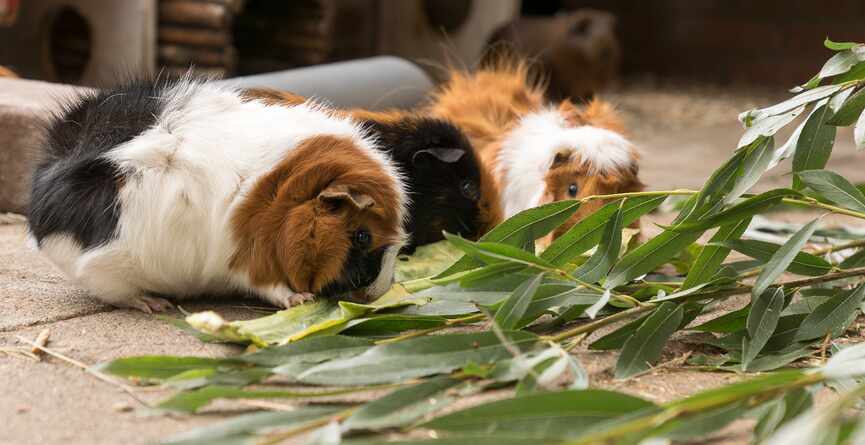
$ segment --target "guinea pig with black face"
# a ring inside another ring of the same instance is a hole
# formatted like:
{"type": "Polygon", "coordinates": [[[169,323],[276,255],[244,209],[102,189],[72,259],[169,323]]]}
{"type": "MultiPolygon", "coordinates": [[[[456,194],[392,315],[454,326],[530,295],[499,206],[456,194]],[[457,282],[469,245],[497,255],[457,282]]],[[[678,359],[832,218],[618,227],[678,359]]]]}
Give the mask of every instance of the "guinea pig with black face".
{"type": "Polygon", "coordinates": [[[502,219],[497,189],[490,173],[480,162],[469,140],[454,124],[442,119],[436,119],[413,113],[396,111],[386,112],[376,112],[353,110],[352,115],[375,135],[394,161],[405,173],[411,200],[410,215],[406,227],[412,239],[405,249],[410,254],[416,246],[428,244],[443,239],[443,231],[459,234],[465,238],[477,239],[502,219]]]}
{"type": "Polygon", "coordinates": [[[107,303],[137,308],[148,313],[171,305],[158,294],[180,298],[200,295],[249,293],[284,308],[316,296],[370,300],[391,287],[396,256],[406,237],[403,226],[409,204],[401,173],[366,130],[350,119],[315,103],[276,104],[250,98],[241,92],[186,78],[172,81],[131,83],[105,92],[82,94],[51,121],[45,142],[45,159],[34,171],[29,231],[39,250],[66,275],[107,303]]]}

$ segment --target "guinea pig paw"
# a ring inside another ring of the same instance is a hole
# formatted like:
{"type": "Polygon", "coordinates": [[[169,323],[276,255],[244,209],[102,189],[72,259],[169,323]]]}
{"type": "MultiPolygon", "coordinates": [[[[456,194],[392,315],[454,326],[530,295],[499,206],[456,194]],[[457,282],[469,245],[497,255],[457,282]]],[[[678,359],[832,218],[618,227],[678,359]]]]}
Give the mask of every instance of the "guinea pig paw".
{"type": "Polygon", "coordinates": [[[141,296],[130,301],[129,306],[140,310],[148,314],[151,314],[155,312],[161,312],[173,308],[173,304],[167,300],[159,297],[141,296]]]}
{"type": "Polygon", "coordinates": [[[281,300],[282,305],[286,308],[299,305],[314,299],[314,294],[307,292],[298,292],[286,296],[281,300]]]}

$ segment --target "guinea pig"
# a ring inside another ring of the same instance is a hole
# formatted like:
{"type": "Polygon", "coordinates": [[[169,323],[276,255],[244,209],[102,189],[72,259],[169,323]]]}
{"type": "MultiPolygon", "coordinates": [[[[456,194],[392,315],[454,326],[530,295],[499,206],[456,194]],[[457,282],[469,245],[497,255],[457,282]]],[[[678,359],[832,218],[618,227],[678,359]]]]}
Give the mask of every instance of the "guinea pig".
{"type": "MultiPolygon", "coordinates": [[[[498,190],[491,172],[479,159],[471,143],[459,128],[447,120],[426,116],[421,113],[397,110],[377,111],[352,109],[343,111],[371,133],[405,175],[410,195],[410,210],[406,225],[410,239],[403,249],[403,253],[412,253],[416,247],[443,239],[443,231],[459,234],[469,239],[477,239],[502,220],[498,190]]],[[[262,89],[246,90],[249,96],[274,103],[293,104],[306,99],[293,93],[262,89]]]]}
{"type": "MultiPolygon", "coordinates": [[[[566,100],[553,105],[546,99],[541,83],[532,80],[527,64],[521,62],[503,61],[497,64],[470,74],[452,70],[448,81],[433,94],[426,110],[432,115],[447,119],[463,129],[479,152],[482,163],[494,172],[499,188],[505,219],[523,210],[554,201],[583,198],[591,195],[610,194],[643,190],[638,177],[639,151],[624,137],[624,127],[612,106],[596,98],[581,108],[566,100]]],[[[559,236],[581,219],[597,210],[604,203],[590,200],[580,208],[571,219],[554,231],[553,238],[559,236]]]]}
{"type": "Polygon", "coordinates": [[[372,137],[352,120],[309,101],[283,106],[245,97],[241,92],[188,78],[158,82],[133,82],[104,92],[82,94],[50,122],[44,145],[45,158],[34,171],[28,229],[40,252],[69,277],[108,304],[137,308],[148,313],[166,308],[171,304],[159,296],[190,297],[206,294],[250,294],[284,308],[317,296],[371,299],[384,293],[392,284],[396,256],[403,243],[408,200],[402,175],[372,137]]]}
{"type": "Polygon", "coordinates": [[[579,100],[588,99],[613,81],[616,77],[621,60],[621,49],[615,34],[615,16],[606,12],[589,9],[581,9],[547,17],[521,17],[504,25],[494,32],[489,42],[491,50],[486,57],[494,59],[506,55],[535,59],[546,73],[547,81],[544,86],[548,97],[557,100],[568,98],[579,100]]]}
{"type": "Polygon", "coordinates": [[[410,215],[406,227],[412,238],[404,251],[411,253],[416,246],[432,243],[443,239],[443,231],[458,234],[469,239],[477,239],[502,220],[498,189],[489,169],[481,163],[472,145],[460,129],[447,120],[432,118],[417,113],[400,111],[374,112],[363,110],[351,110],[350,114],[373,133],[394,161],[405,173],[410,192],[410,215]]]}

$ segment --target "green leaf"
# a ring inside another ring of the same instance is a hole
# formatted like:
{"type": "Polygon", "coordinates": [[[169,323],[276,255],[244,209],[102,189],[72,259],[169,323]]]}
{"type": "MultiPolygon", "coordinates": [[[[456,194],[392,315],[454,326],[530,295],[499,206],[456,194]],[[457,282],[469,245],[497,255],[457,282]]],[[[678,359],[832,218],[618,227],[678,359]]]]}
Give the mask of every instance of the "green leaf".
{"type": "Polygon", "coordinates": [[[709,241],[709,244],[702,247],[689,272],[681,287],[683,289],[688,289],[707,282],[717,273],[719,268],[730,252],[729,248],[710,244],[715,243],[719,243],[731,240],[739,239],[750,223],[751,218],[747,218],[736,222],[721,226],[709,241]]]}
{"type": "Polygon", "coordinates": [[[786,392],[783,396],[768,404],[764,413],[760,418],[754,432],[755,443],[761,443],[780,427],[809,409],[813,404],[813,397],[808,389],[800,388],[786,392]]]}
{"type": "Polygon", "coordinates": [[[589,349],[596,350],[613,350],[622,348],[627,340],[631,338],[636,330],[645,322],[649,315],[644,316],[639,318],[626,324],[612,332],[600,338],[589,345],[589,349]]]}
{"type": "Polygon", "coordinates": [[[461,287],[466,288],[482,287],[491,282],[495,282],[499,280],[504,276],[508,275],[515,274],[526,269],[525,265],[518,263],[495,263],[471,271],[461,276],[459,283],[461,287]]]}
{"type": "Polygon", "coordinates": [[[307,390],[301,391],[277,390],[248,390],[233,386],[210,385],[193,391],[182,391],[157,405],[161,410],[191,413],[196,411],[217,399],[270,399],[279,398],[310,399],[318,397],[326,397],[331,398],[336,395],[346,394],[346,390],[311,391],[307,390]]]}
{"type": "Polygon", "coordinates": [[[164,380],[186,372],[200,370],[239,369],[245,366],[243,362],[233,359],[222,359],[198,357],[156,356],[141,356],[117,359],[97,366],[100,371],[127,378],[131,377],[152,380],[164,380]]]}
{"type": "Polygon", "coordinates": [[[580,267],[572,275],[578,280],[590,283],[594,283],[599,281],[609,272],[610,268],[617,258],[621,249],[623,212],[619,208],[605,226],[599,245],[593,255],[580,267]]]}
{"type": "MultiPolygon", "coordinates": [[[[463,367],[472,362],[479,364],[489,363],[512,356],[508,349],[493,332],[452,334],[413,338],[396,343],[378,345],[355,357],[333,360],[307,370],[299,375],[296,379],[307,383],[333,385],[351,385],[402,382],[409,379],[449,372],[463,367]]],[[[520,331],[503,333],[513,348],[518,350],[530,348],[538,342],[538,337],[530,333],[520,331]]]]}
{"type": "Polygon", "coordinates": [[[827,122],[828,125],[839,126],[848,126],[854,124],[865,108],[865,89],[860,89],[854,93],[848,98],[838,110],[827,122]]]}
{"type": "Polygon", "coordinates": [[[845,292],[839,296],[818,306],[802,323],[795,337],[797,341],[816,339],[831,333],[833,337],[842,334],[853,320],[859,311],[859,306],[865,295],[865,285],[860,285],[854,289],[845,292]]]}
{"type": "MultiPolygon", "coordinates": [[[[727,240],[729,241],[718,242],[717,245],[732,249],[765,263],[767,262],[777,253],[781,246],[777,244],[756,240],[727,240]]],[[[806,252],[798,252],[794,257],[787,270],[792,273],[800,275],[813,276],[821,276],[831,271],[832,267],[826,260],[806,252]]]]}
{"type": "Polygon", "coordinates": [[[175,435],[161,442],[162,445],[206,445],[236,443],[241,443],[261,432],[265,432],[274,428],[289,428],[302,427],[331,416],[344,409],[343,407],[317,407],[307,406],[300,409],[289,411],[263,412],[238,416],[225,421],[212,424],[175,435]]]}
{"type": "Polygon", "coordinates": [[[745,329],[751,306],[749,305],[738,310],[732,311],[694,327],[689,329],[705,332],[731,333],[745,329]]]}
{"type": "Polygon", "coordinates": [[[845,50],[837,53],[830,58],[823,66],[818,74],[821,79],[841,74],[848,72],[851,68],[859,62],[859,59],[853,51],[845,50]]]}
{"type": "Polygon", "coordinates": [[[554,241],[540,256],[546,260],[557,266],[563,266],[599,243],[606,223],[621,207],[622,213],[622,225],[626,226],[637,220],[641,216],[657,208],[668,197],[664,196],[644,196],[642,197],[631,197],[624,200],[615,200],[605,205],[600,209],[582,220],[554,241]]]}
{"type": "Polygon", "coordinates": [[[848,269],[865,266],[865,249],[861,249],[849,257],[843,260],[838,266],[843,269],[848,269]]]}
{"type": "Polygon", "coordinates": [[[527,266],[545,268],[554,268],[552,264],[540,258],[533,254],[519,248],[505,244],[488,242],[481,242],[475,243],[464,239],[458,236],[446,233],[445,236],[448,241],[471,257],[487,264],[492,264],[506,262],[521,264],[527,266]]]}
{"type": "Polygon", "coordinates": [[[344,430],[353,430],[366,429],[373,430],[404,426],[414,422],[426,415],[440,409],[453,401],[451,397],[445,396],[444,392],[463,382],[449,377],[438,377],[410,386],[399,389],[363,405],[348,418],[342,425],[344,430]]]}
{"type": "Polygon", "coordinates": [[[856,146],[857,150],[861,150],[865,149],[865,113],[861,113],[859,117],[854,128],[854,142],[856,146]]]}
{"type": "Polygon", "coordinates": [[[746,402],[739,402],[713,409],[706,412],[700,412],[683,419],[673,419],[651,433],[652,437],[664,437],[678,441],[683,441],[687,439],[700,439],[708,437],[714,433],[742,416],[747,410],[747,406],[746,402]]]}
{"type": "Polygon", "coordinates": [[[737,148],[746,146],[752,143],[762,136],[766,137],[774,135],[779,129],[784,127],[801,114],[807,106],[803,105],[780,114],[767,116],[757,120],[750,125],[741,137],[738,143],[737,148]]]}
{"type": "Polygon", "coordinates": [[[295,375],[302,371],[325,361],[340,358],[345,358],[360,354],[374,344],[370,340],[352,337],[334,335],[330,336],[315,337],[304,339],[294,343],[266,348],[253,353],[240,356],[239,359],[245,362],[261,366],[274,367],[273,372],[279,374],[290,376],[295,375]]]}
{"type": "Polygon", "coordinates": [[[772,163],[774,156],[774,138],[769,137],[758,140],[748,148],[741,163],[741,168],[729,187],[730,191],[723,197],[723,203],[728,204],[732,203],[756,184],[772,163]]]}
{"type": "Polygon", "coordinates": [[[811,236],[819,223],[819,219],[815,219],[801,228],[783,245],[777,250],[767,262],[758,276],[752,289],[752,295],[757,296],[761,294],[778,278],[784,273],[796,257],[799,252],[811,236]]]}
{"type": "MultiPolygon", "coordinates": [[[[827,103],[816,109],[807,120],[799,137],[793,159],[793,173],[809,170],[821,169],[825,167],[831,154],[836,132],[836,126],[826,125],[826,121],[833,115],[827,103]]],[[[794,178],[793,188],[800,191],[803,186],[799,180],[794,178]]]]}
{"type": "Polygon", "coordinates": [[[743,220],[749,220],[753,215],[765,212],[776,205],[781,203],[783,198],[793,196],[802,196],[801,193],[788,189],[776,189],[751,197],[740,203],[721,212],[694,222],[678,224],[669,228],[676,231],[683,231],[706,230],[724,224],[734,224],[743,220]]]}
{"type": "Polygon", "coordinates": [[[520,321],[524,316],[540,284],[544,277],[544,273],[539,273],[533,278],[526,281],[521,285],[508,297],[495,314],[494,319],[495,323],[503,330],[511,330],[517,327],[520,321]]]}
{"type": "Polygon", "coordinates": [[[797,172],[796,175],[804,184],[815,191],[822,197],[845,208],[861,212],[865,212],[865,195],[843,177],[833,172],[825,170],[808,170],[797,172]]]}
{"type": "Polygon", "coordinates": [[[449,414],[425,423],[421,427],[436,430],[490,434],[505,434],[511,437],[532,438],[559,438],[574,437],[594,426],[597,422],[654,407],[652,403],[638,398],[620,393],[602,390],[570,390],[568,391],[534,393],[488,403],[449,414]]]}
{"type": "Polygon", "coordinates": [[[751,110],[740,115],[740,120],[749,117],[754,120],[758,120],[767,117],[781,114],[797,108],[802,105],[817,101],[826,97],[830,96],[842,88],[842,85],[827,85],[813,88],[798,94],[790,99],[766,108],[751,110]]]}
{"type": "MultiPolygon", "coordinates": [[[[748,372],[762,372],[773,371],[783,367],[794,361],[812,354],[812,349],[807,346],[796,346],[780,351],[774,352],[771,354],[764,354],[752,360],[748,366],[748,372]]],[[[734,371],[738,371],[740,367],[727,367],[725,368],[734,371]]]]}
{"type": "Polygon", "coordinates": [[[636,331],[626,342],[616,364],[615,377],[621,379],[630,377],[648,369],[650,362],[654,362],[659,359],[664,346],[668,338],[679,328],[683,315],[683,306],[667,301],[656,308],[636,331]]]}
{"type": "Polygon", "coordinates": [[[702,231],[690,232],[682,232],[666,231],[626,254],[617,262],[605,281],[604,287],[610,289],[626,283],[639,276],[654,270],[672,258],[683,249],[695,241],[702,235],[702,231]]]}
{"type": "Polygon", "coordinates": [[[768,290],[752,301],[746,324],[748,338],[744,339],[742,358],[741,362],[743,371],[748,371],[750,363],[762,350],[776,329],[784,303],[785,297],[783,288],[777,288],[768,290]]]}
{"type": "Polygon", "coordinates": [[[827,37],[824,41],[824,46],[828,49],[836,51],[840,51],[849,50],[861,44],[854,42],[835,42],[831,40],[827,37]]]}
{"type": "Polygon", "coordinates": [[[546,311],[551,308],[556,307],[581,307],[586,308],[597,302],[602,294],[594,290],[578,287],[574,288],[548,296],[537,296],[530,303],[522,320],[517,324],[516,328],[521,328],[531,323],[546,311]]]}
{"type": "Polygon", "coordinates": [[[185,319],[191,326],[205,333],[238,343],[252,343],[263,348],[270,344],[283,344],[293,342],[313,335],[332,334],[344,329],[349,321],[384,310],[388,310],[407,306],[427,303],[428,299],[408,294],[401,286],[397,285],[374,302],[367,304],[361,304],[344,301],[335,302],[328,299],[319,299],[283,310],[260,318],[228,322],[213,311],[198,312],[189,316],[185,319]]]}
{"type": "Polygon", "coordinates": [[[441,316],[429,315],[380,314],[367,318],[354,319],[348,322],[341,333],[354,336],[379,336],[396,334],[404,331],[418,329],[427,329],[444,325],[448,319],[441,316]]]}
{"type": "MultiPolygon", "coordinates": [[[[521,247],[527,245],[532,241],[543,237],[565,222],[576,212],[580,205],[579,201],[569,201],[560,201],[523,211],[517,214],[498,225],[478,240],[482,242],[497,242],[521,247]]],[[[465,256],[434,278],[442,278],[460,272],[476,268],[482,265],[477,261],[465,256]]]]}

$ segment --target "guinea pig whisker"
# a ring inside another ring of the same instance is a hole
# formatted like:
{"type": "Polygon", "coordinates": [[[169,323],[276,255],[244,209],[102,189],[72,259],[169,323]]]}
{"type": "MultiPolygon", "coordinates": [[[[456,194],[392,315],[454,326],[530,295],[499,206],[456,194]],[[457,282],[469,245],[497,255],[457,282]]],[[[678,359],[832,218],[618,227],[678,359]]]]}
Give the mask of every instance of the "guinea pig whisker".
{"type": "Polygon", "coordinates": [[[458,216],[456,217],[457,221],[461,227],[465,230],[465,235],[469,235],[471,233],[471,229],[463,220],[463,219],[458,216]]]}

